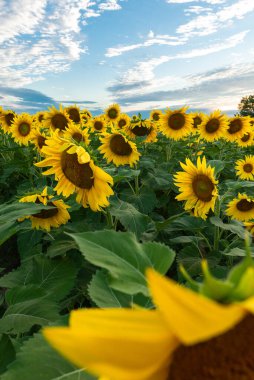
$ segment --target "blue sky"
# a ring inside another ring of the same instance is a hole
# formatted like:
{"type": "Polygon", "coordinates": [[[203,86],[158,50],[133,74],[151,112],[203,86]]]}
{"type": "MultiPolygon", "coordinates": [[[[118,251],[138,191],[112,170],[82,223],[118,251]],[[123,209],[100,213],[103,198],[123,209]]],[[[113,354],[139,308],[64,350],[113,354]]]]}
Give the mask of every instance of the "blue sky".
{"type": "Polygon", "coordinates": [[[19,112],[28,111],[32,113],[46,109],[51,105],[58,105],[61,101],[65,106],[74,103],[98,113],[110,104],[118,102],[124,112],[148,111],[155,108],[178,107],[188,104],[191,109],[208,111],[219,108],[230,114],[235,112],[241,97],[254,92],[254,47],[253,43],[254,23],[254,0],[75,0],[0,0],[0,103],[6,108],[15,109],[19,112]]]}

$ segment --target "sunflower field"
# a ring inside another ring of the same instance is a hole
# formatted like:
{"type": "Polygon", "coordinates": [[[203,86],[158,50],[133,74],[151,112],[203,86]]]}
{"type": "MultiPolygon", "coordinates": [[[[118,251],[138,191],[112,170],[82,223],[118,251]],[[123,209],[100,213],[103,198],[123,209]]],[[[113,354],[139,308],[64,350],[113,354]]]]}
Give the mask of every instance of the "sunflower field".
{"type": "Polygon", "coordinates": [[[0,376],[1,380],[229,380],[254,380],[254,374],[254,250],[251,242],[254,231],[254,119],[248,116],[229,117],[217,109],[210,114],[188,112],[188,107],[172,110],[151,110],[149,118],[144,119],[141,114],[132,116],[122,113],[118,104],[112,104],[100,116],[93,116],[90,111],[76,106],[53,108],[33,115],[0,108],[0,376]]]}

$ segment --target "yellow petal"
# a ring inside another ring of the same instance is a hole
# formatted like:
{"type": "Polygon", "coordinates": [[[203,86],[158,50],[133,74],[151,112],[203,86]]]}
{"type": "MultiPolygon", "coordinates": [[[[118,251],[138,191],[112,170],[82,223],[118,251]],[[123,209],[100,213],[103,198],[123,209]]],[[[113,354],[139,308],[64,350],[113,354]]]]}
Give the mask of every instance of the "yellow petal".
{"type": "Polygon", "coordinates": [[[92,309],[88,310],[78,310],[71,313],[71,326],[63,328],[54,327],[44,329],[44,335],[49,342],[67,358],[80,367],[85,368],[95,375],[105,377],[111,380],[166,380],[168,375],[171,354],[178,344],[176,340],[170,332],[161,315],[158,311],[123,309],[119,309],[95,310],[92,309]]]}
{"type": "Polygon", "coordinates": [[[238,304],[228,306],[220,305],[190,290],[179,285],[173,281],[163,277],[151,269],[148,269],[147,274],[150,290],[156,305],[163,314],[173,333],[178,337],[180,341],[187,345],[193,344],[207,340],[228,330],[240,321],[247,312],[238,304]]]}

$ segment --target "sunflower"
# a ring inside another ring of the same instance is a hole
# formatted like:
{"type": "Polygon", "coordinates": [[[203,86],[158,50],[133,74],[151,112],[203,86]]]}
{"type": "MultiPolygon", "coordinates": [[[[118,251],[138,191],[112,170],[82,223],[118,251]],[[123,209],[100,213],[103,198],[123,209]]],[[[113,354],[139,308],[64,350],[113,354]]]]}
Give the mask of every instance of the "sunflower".
{"type": "Polygon", "coordinates": [[[92,118],[92,114],[89,110],[85,109],[84,109],[80,111],[81,121],[82,121],[82,125],[86,125],[91,118],[92,118]]]}
{"type": "Polygon", "coordinates": [[[50,108],[49,107],[50,111],[49,112],[45,112],[45,117],[44,115],[45,120],[44,124],[46,128],[50,128],[54,131],[57,129],[61,130],[59,131],[64,131],[69,125],[71,123],[71,119],[69,117],[68,113],[63,109],[62,105],[60,105],[60,109],[58,111],[54,106],[50,108]]]}
{"type": "Polygon", "coordinates": [[[238,175],[240,179],[247,180],[254,180],[254,156],[248,155],[250,156],[245,156],[244,159],[241,159],[236,162],[236,164],[235,168],[237,172],[237,177],[238,175]]]}
{"type": "Polygon", "coordinates": [[[205,140],[208,141],[214,141],[225,136],[226,132],[228,128],[228,120],[227,116],[223,114],[218,110],[212,112],[209,116],[205,116],[204,121],[200,124],[199,129],[200,136],[205,140]]]}
{"type": "Polygon", "coordinates": [[[89,127],[93,130],[91,131],[102,133],[106,132],[107,127],[107,123],[104,117],[102,116],[96,116],[98,117],[94,117],[89,120],[89,127]]]}
{"type": "Polygon", "coordinates": [[[86,145],[89,145],[90,141],[89,139],[89,135],[87,130],[82,130],[79,126],[75,124],[71,124],[64,132],[63,134],[63,138],[70,140],[70,141],[73,140],[79,143],[82,142],[86,145]]]}
{"type": "Polygon", "coordinates": [[[139,159],[140,154],[137,150],[136,144],[130,141],[122,134],[117,132],[111,134],[107,134],[105,137],[101,138],[102,145],[98,149],[104,156],[108,163],[112,161],[116,166],[128,164],[132,167],[139,159]]]}
{"type": "Polygon", "coordinates": [[[156,110],[152,110],[150,113],[149,119],[153,122],[157,123],[157,125],[160,121],[163,114],[164,113],[160,110],[154,109],[156,110]]]}
{"type": "Polygon", "coordinates": [[[238,116],[234,116],[236,117],[229,118],[229,127],[226,132],[226,136],[227,140],[231,141],[235,141],[235,140],[240,138],[244,136],[245,133],[247,133],[250,127],[249,119],[247,118],[242,117],[238,116]]]}
{"type": "Polygon", "coordinates": [[[179,201],[186,201],[185,206],[186,211],[193,211],[194,216],[206,219],[210,209],[214,212],[215,203],[218,196],[218,193],[216,185],[218,182],[214,176],[214,168],[207,166],[205,157],[201,160],[199,156],[197,159],[197,167],[192,163],[190,159],[186,159],[186,164],[180,163],[181,166],[184,170],[184,172],[177,172],[174,176],[174,181],[176,186],[179,187],[180,194],[175,197],[179,201]]]}
{"type": "Polygon", "coordinates": [[[226,214],[234,219],[241,221],[248,221],[252,219],[254,219],[254,198],[248,196],[248,195],[238,193],[238,198],[234,198],[232,201],[228,203],[228,206],[226,210],[226,214]]]}
{"type": "Polygon", "coordinates": [[[252,234],[253,237],[254,235],[254,222],[244,222],[244,225],[248,231],[252,234]]]}
{"type": "Polygon", "coordinates": [[[161,131],[165,136],[174,140],[178,140],[183,138],[190,134],[192,126],[192,120],[191,115],[186,113],[186,111],[188,107],[183,107],[181,108],[173,111],[173,110],[168,109],[165,114],[166,115],[161,116],[161,120],[160,127],[161,131]]]}
{"type": "Polygon", "coordinates": [[[107,120],[111,122],[115,122],[119,119],[121,112],[120,108],[118,104],[111,104],[105,111],[105,116],[107,120]]]}
{"type": "Polygon", "coordinates": [[[200,112],[195,112],[190,114],[192,118],[192,129],[191,133],[193,134],[198,133],[199,127],[202,123],[204,120],[206,115],[204,113],[200,112]]]}
{"type": "Polygon", "coordinates": [[[125,130],[126,133],[130,138],[135,139],[139,137],[144,139],[141,141],[145,143],[156,142],[157,140],[157,128],[154,123],[149,120],[144,120],[146,121],[142,121],[132,122],[125,130]]]}
{"type": "Polygon", "coordinates": [[[35,128],[34,133],[34,135],[31,141],[36,147],[39,153],[42,154],[42,152],[41,152],[43,147],[46,146],[46,141],[49,136],[47,136],[44,132],[40,132],[40,130],[39,128],[35,128]]]}
{"type": "Polygon", "coordinates": [[[253,133],[250,128],[243,136],[244,137],[239,138],[235,140],[238,145],[242,147],[246,147],[251,146],[254,144],[253,137],[254,139],[254,133],[253,133]]]}
{"type": "Polygon", "coordinates": [[[48,111],[41,111],[37,112],[34,116],[34,121],[41,127],[43,126],[45,118],[45,113],[48,111]]]}
{"type": "Polygon", "coordinates": [[[119,119],[116,121],[115,126],[117,128],[121,130],[125,130],[130,124],[130,120],[131,120],[129,116],[126,114],[122,113],[121,115],[120,113],[119,119]]]}
{"type": "Polygon", "coordinates": [[[27,113],[23,113],[21,114],[16,116],[13,121],[10,130],[15,142],[20,143],[18,144],[28,145],[28,144],[34,136],[35,128],[33,125],[33,121],[32,117],[28,114],[27,113]]]}
{"type": "Polygon", "coordinates": [[[95,165],[89,155],[83,147],[74,145],[70,142],[66,142],[57,135],[59,134],[55,134],[51,138],[47,140],[47,145],[42,149],[42,153],[45,154],[46,158],[35,165],[39,167],[45,167],[50,166],[52,167],[43,173],[45,175],[55,174],[55,178],[58,182],[54,190],[56,190],[58,195],[63,194],[66,198],[75,192],[77,192],[76,201],[86,207],[90,206],[93,211],[99,211],[101,208],[109,205],[108,197],[114,193],[109,185],[114,183],[111,176],[95,165]]]}
{"type": "MultiPolygon", "coordinates": [[[[48,327],[43,329],[43,334],[50,344],[65,357],[81,368],[85,368],[94,375],[113,380],[206,380],[210,379],[219,380],[250,380],[254,378],[254,359],[253,350],[254,328],[254,297],[245,298],[243,302],[224,305],[200,295],[149,269],[147,271],[148,283],[156,310],[138,309],[79,309],[71,312],[69,326],[59,327],[48,327]]],[[[253,275],[253,268],[249,268],[247,274],[253,275]]]]}
{"type": "Polygon", "coordinates": [[[65,110],[67,113],[69,117],[72,121],[72,122],[76,123],[80,123],[81,121],[80,108],[74,105],[75,106],[70,106],[65,108],[65,110]]]}
{"type": "Polygon", "coordinates": [[[2,128],[5,133],[10,133],[11,130],[10,129],[14,120],[14,119],[16,115],[14,111],[10,110],[2,110],[1,114],[0,115],[0,124],[2,128]]]}
{"type": "Polygon", "coordinates": [[[36,203],[51,206],[53,207],[50,209],[44,210],[21,219],[19,221],[26,219],[30,219],[32,223],[32,228],[37,229],[43,229],[50,232],[51,227],[58,227],[63,224],[66,224],[70,218],[70,216],[67,210],[70,206],[66,205],[62,200],[58,200],[50,201],[54,196],[47,194],[47,187],[45,187],[41,194],[36,194],[27,196],[20,199],[19,202],[23,203],[28,202],[36,203]]]}

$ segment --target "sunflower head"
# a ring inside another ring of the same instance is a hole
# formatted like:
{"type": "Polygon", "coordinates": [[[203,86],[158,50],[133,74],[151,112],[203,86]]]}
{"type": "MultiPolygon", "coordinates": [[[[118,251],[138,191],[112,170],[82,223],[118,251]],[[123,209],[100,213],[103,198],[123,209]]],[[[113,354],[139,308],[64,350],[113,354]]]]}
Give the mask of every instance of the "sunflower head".
{"type": "Polygon", "coordinates": [[[218,110],[212,112],[209,116],[205,116],[205,117],[202,123],[200,124],[199,129],[200,136],[205,140],[208,141],[214,141],[225,136],[226,132],[228,128],[228,120],[227,116],[223,114],[218,110]]]}
{"type": "Polygon", "coordinates": [[[239,193],[237,198],[235,198],[230,202],[228,203],[226,211],[226,214],[234,219],[241,221],[248,221],[252,219],[254,219],[254,198],[247,195],[248,194],[243,194],[239,193]]]}
{"type": "Polygon", "coordinates": [[[235,140],[237,144],[241,147],[246,148],[244,147],[252,146],[254,143],[254,134],[250,127],[248,128],[245,133],[242,137],[238,138],[235,140]]]}
{"type": "Polygon", "coordinates": [[[236,117],[229,118],[229,126],[227,130],[226,136],[227,140],[231,141],[235,141],[235,140],[240,138],[244,136],[244,134],[248,132],[250,126],[248,118],[238,116],[234,116],[236,117]]]}
{"type": "Polygon", "coordinates": [[[80,126],[72,123],[72,124],[68,125],[70,126],[64,131],[63,135],[63,139],[64,138],[73,142],[73,141],[76,143],[84,143],[85,145],[89,145],[90,142],[89,135],[87,130],[82,130],[80,126]]]}
{"type": "Polygon", "coordinates": [[[50,128],[54,131],[58,129],[58,130],[62,132],[63,131],[68,127],[71,122],[71,120],[69,117],[68,113],[63,108],[61,104],[59,110],[57,110],[54,106],[50,108],[50,112],[45,112],[45,121],[44,123],[45,127],[50,128]]]}
{"type": "Polygon", "coordinates": [[[117,104],[111,104],[105,111],[105,116],[108,121],[113,122],[111,121],[116,122],[119,118],[121,113],[120,108],[121,107],[117,104]]]}
{"type": "Polygon", "coordinates": [[[254,156],[248,155],[250,156],[245,156],[244,159],[241,159],[236,162],[236,166],[235,166],[237,177],[238,175],[240,179],[247,180],[254,180],[254,156]]]}
{"type": "Polygon", "coordinates": [[[32,118],[29,114],[23,113],[21,114],[16,116],[13,121],[11,128],[11,132],[14,139],[17,143],[25,145],[28,145],[29,141],[34,138],[35,129],[32,118]]]}
{"type": "Polygon", "coordinates": [[[0,115],[0,124],[2,128],[5,133],[10,133],[12,124],[16,115],[14,111],[10,110],[2,110],[2,111],[0,115]]]}
{"type": "Polygon", "coordinates": [[[46,141],[49,136],[46,135],[45,132],[41,132],[39,128],[38,127],[34,129],[34,135],[32,139],[32,142],[36,147],[39,153],[42,154],[42,152],[41,152],[43,147],[46,146],[46,141]]]}
{"type": "Polygon", "coordinates": [[[107,122],[103,116],[96,116],[98,117],[94,117],[89,120],[89,125],[92,131],[95,132],[101,133],[105,133],[107,128],[107,122]]]}
{"type": "Polygon", "coordinates": [[[162,111],[157,109],[153,110],[152,110],[149,117],[150,120],[156,123],[159,123],[162,115],[163,115],[162,111]]]}
{"type": "Polygon", "coordinates": [[[205,118],[205,114],[201,112],[195,112],[190,114],[192,118],[192,134],[198,133],[199,126],[201,125],[205,118]]]}
{"type": "Polygon", "coordinates": [[[116,123],[115,127],[120,130],[124,131],[125,130],[129,127],[131,118],[126,114],[122,114],[124,113],[120,114],[119,118],[116,122],[115,125],[116,123]]]}
{"type": "Polygon", "coordinates": [[[80,111],[79,107],[75,106],[68,106],[70,107],[66,107],[65,110],[67,113],[70,119],[73,123],[79,123],[81,122],[81,118],[80,111]]]}
{"type": "Polygon", "coordinates": [[[165,114],[161,118],[160,128],[162,133],[167,137],[176,140],[178,140],[189,135],[192,125],[191,127],[191,122],[192,120],[191,115],[186,113],[188,107],[183,107],[181,108],[173,111],[173,110],[168,109],[165,114]]]}

